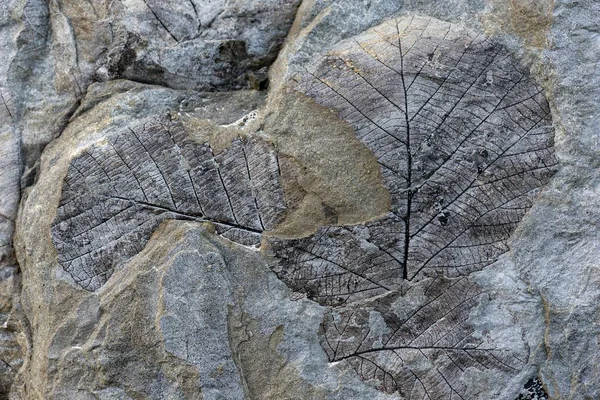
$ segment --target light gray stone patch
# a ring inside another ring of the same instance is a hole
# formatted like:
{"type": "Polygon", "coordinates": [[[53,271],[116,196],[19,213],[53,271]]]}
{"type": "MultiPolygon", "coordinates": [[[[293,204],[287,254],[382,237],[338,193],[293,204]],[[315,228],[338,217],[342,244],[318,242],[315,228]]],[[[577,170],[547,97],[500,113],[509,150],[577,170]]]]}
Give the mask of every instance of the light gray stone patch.
{"type": "Polygon", "coordinates": [[[104,389],[100,390],[94,392],[94,395],[98,397],[99,400],[129,400],[132,398],[127,395],[125,391],[119,388],[109,387],[104,389]]]}
{"type": "Polygon", "coordinates": [[[161,317],[160,324],[165,340],[165,350],[197,367],[200,372],[200,385],[205,400],[244,399],[241,379],[237,368],[233,360],[228,341],[228,305],[234,302],[228,267],[216,248],[211,248],[208,243],[196,251],[177,254],[172,265],[163,278],[163,288],[164,316],[161,317]]]}
{"type": "MultiPolygon", "coordinates": [[[[185,242],[180,245],[182,249],[199,248],[202,261],[194,260],[185,274],[170,270],[166,273],[173,279],[173,297],[190,300],[188,293],[198,293],[198,297],[205,297],[195,286],[213,285],[205,290],[213,295],[194,307],[181,303],[181,310],[190,310],[186,317],[184,311],[177,311],[183,321],[197,321],[192,318],[206,318],[208,322],[193,324],[187,332],[191,332],[199,326],[206,326],[203,335],[190,336],[190,347],[207,348],[207,337],[218,339],[221,343],[215,343],[215,350],[233,352],[245,385],[262,388],[265,398],[309,398],[334,400],[357,399],[389,400],[395,397],[378,391],[367,385],[363,385],[347,366],[342,364],[334,365],[328,364],[326,354],[318,343],[317,328],[327,309],[305,298],[295,299],[290,289],[270,271],[268,265],[259,253],[237,246],[232,246],[219,237],[208,234],[195,224],[182,222],[172,222],[173,227],[177,224],[186,231],[185,242]],[[251,342],[258,337],[268,337],[279,329],[283,330],[282,340],[277,347],[266,353],[240,353],[245,341],[251,342]],[[261,364],[266,358],[282,371],[272,376],[251,374],[248,368],[265,368],[261,364]],[[228,313],[229,329],[229,338],[216,333],[223,330],[219,316],[228,313]],[[233,342],[233,324],[241,323],[245,336],[233,342]],[[256,327],[243,325],[242,314],[256,321],[256,327]],[[189,279],[194,274],[199,277],[189,279]]],[[[219,352],[210,356],[210,360],[220,360],[219,352]]],[[[209,355],[201,355],[202,360],[209,355]]],[[[192,252],[185,251],[186,256],[192,252]]],[[[186,326],[185,322],[179,326],[186,326]]]]}

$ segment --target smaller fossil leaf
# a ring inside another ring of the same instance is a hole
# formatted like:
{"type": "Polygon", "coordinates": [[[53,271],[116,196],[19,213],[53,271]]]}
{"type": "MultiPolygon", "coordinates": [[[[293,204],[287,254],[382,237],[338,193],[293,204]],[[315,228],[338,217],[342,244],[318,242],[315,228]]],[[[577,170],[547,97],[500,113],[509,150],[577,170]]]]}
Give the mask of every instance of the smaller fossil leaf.
{"type": "Polygon", "coordinates": [[[348,362],[361,378],[376,385],[380,390],[390,393],[398,392],[407,399],[443,400],[456,398],[463,399],[475,399],[468,393],[461,375],[468,368],[483,370],[491,369],[508,372],[520,371],[524,363],[523,356],[506,350],[496,348],[486,340],[477,335],[468,320],[471,310],[486,294],[466,278],[444,278],[440,277],[422,281],[402,293],[397,292],[366,302],[331,311],[325,318],[320,331],[321,343],[331,362],[348,362]],[[411,301],[414,307],[408,314],[404,308],[411,301]]]}
{"type": "Polygon", "coordinates": [[[278,161],[272,145],[257,137],[234,140],[230,147],[215,155],[209,144],[201,144],[191,139],[179,122],[150,118],[132,128],[127,128],[84,150],[82,154],[72,160],[65,177],[61,201],[51,231],[58,254],[58,262],[80,287],[89,290],[96,290],[106,282],[114,270],[142,250],[154,230],[164,219],[179,219],[212,222],[218,233],[231,240],[246,245],[257,245],[264,230],[272,229],[284,210],[283,194],[278,181],[278,161]]]}

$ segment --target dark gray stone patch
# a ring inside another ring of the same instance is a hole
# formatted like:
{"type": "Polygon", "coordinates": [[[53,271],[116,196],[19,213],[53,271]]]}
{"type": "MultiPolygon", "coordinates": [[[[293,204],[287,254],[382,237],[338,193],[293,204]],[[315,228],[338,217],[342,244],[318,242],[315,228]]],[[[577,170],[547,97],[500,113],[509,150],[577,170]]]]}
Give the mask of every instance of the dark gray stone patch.
{"type": "Polygon", "coordinates": [[[536,378],[532,378],[527,382],[525,384],[519,395],[515,400],[548,400],[548,395],[545,391],[540,380],[536,378]]]}
{"type": "Polygon", "coordinates": [[[121,77],[133,80],[165,85],[171,88],[205,90],[228,90],[248,88],[264,89],[268,86],[267,69],[276,58],[294,19],[300,0],[261,0],[249,2],[245,0],[224,0],[208,1],[190,0],[185,2],[145,0],[135,6],[120,4],[111,8],[116,9],[115,23],[119,36],[111,45],[110,53],[113,57],[108,59],[98,75],[105,78],[121,77]]]}

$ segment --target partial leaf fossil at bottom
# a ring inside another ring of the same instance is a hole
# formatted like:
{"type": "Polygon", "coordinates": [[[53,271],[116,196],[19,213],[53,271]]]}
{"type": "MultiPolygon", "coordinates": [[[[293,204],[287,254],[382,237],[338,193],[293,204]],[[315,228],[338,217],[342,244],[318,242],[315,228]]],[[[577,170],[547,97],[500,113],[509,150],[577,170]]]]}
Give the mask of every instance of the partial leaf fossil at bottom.
{"type": "Polygon", "coordinates": [[[391,393],[398,391],[407,399],[437,399],[470,398],[460,375],[468,368],[493,369],[509,372],[519,371],[526,360],[509,351],[496,348],[493,343],[475,335],[472,327],[468,321],[469,313],[486,295],[479,287],[465,278],[451,279],[440,277],[433,278],[422,287],[413,286],[370,301],[329,312],[322,325],[320,333],[322,345],[332,362],[346,360],[364,380],[377,381],[379,389],[391,393]],[[406,306],[411,300],[420,305],[407,313],[406,306]],[[399,303],[399,298],[404,298],[405,302],[399,303]]]}

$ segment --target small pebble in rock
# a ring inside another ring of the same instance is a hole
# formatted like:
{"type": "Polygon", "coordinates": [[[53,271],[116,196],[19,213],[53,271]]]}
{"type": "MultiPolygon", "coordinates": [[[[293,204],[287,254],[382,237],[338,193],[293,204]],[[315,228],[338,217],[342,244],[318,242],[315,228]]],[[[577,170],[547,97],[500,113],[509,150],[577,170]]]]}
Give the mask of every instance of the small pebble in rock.
{"type": "Polygon", "coordinates": [[[532,378],[525,384],[519,395],[515,400],[548,400],[549,397],[543,388],[542,384],[538,378],[532,378]]]}

